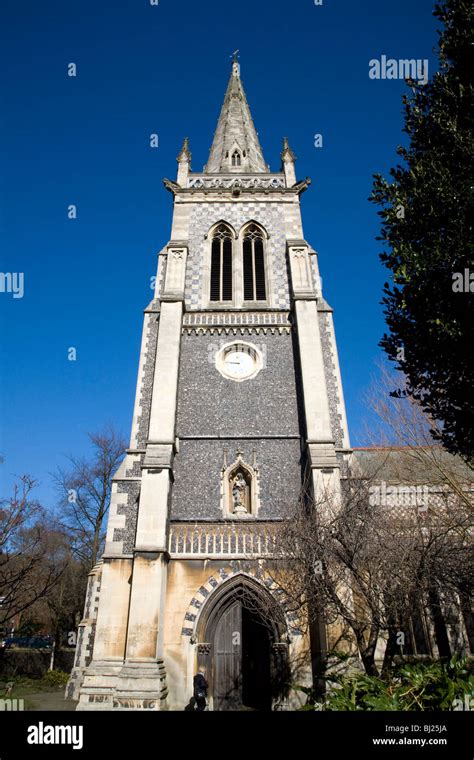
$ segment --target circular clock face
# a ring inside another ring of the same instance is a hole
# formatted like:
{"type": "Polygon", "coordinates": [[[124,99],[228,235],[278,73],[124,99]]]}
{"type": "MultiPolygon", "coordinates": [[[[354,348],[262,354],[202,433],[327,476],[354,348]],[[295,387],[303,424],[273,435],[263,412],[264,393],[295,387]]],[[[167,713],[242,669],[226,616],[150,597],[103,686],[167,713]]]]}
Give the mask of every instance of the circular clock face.
{"type": "Polygon", "coordinates": [[[241,378],[246,377],[253,373],[255,366],[254,360],[251,355],[240,350],[234,350],[229,351],[224,358],[225,368],[228,374],[234,375],[236,377],[241,378]]]}
{"type": "Polygon", "coordinates": [[[234,343],[223,347],[218,353],[216,359],[216,366],[220,373],[225,377],[238,381],[245,380],[255,376],[261,368],[261,356],[259,350],[250,344],[244,343],[234,343]]]}

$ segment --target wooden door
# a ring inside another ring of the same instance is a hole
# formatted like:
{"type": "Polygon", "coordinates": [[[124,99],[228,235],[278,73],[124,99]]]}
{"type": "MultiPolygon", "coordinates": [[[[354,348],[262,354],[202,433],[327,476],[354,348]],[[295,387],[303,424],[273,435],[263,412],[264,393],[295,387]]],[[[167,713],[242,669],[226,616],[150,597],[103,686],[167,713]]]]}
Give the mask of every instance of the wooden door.
{"type": "Polygon", "coordinates": [[[228,608],[222,615],[216,627],[214,639],[214,710],[239,710],[242,703],[242,611],[241,604],[237,601],[228,608]]]}

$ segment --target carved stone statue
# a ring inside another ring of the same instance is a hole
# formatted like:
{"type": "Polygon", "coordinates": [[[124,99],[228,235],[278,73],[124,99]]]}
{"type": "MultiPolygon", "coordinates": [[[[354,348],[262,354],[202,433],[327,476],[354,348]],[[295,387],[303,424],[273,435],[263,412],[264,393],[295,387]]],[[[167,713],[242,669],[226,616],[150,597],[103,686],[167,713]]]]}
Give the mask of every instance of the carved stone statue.
{"type": "Polygon", "coordinates": [[[241,471],[238,471],[234,477],[232,486],[233,504],[233,512],[236,514],[243,514],[248,513],[246,502],[247,483],[241,471]]]}

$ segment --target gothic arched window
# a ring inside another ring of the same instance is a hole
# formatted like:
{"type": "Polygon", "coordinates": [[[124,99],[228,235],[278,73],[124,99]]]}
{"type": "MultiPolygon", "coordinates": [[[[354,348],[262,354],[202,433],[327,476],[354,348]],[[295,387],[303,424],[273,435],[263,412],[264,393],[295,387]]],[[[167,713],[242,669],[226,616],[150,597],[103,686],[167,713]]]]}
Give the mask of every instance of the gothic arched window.
{"type": "Polygon", "coordinates": [[[241,165],[241,157],[240,153],[236,150],[235,150],[232,155],[232,166],[235,167],[240,167],[241,165]]]}
{"type": "Polygon", "coordinates": [[[233,297],[232,270],[232,234],[229,228],[225,224],[220,224],[215,230],[213,234],[211,248],[211,266],[210,289],[210,301],[231,301],[233,297]]]}
{"type": "Polygon", "coordinates": [[[251,224],[245,231],[243,241],[243,271],[244,293],[244,301],[266,301],[265,263],[264,258],[264,235],[261,229],[257,225],[251,224]]]}

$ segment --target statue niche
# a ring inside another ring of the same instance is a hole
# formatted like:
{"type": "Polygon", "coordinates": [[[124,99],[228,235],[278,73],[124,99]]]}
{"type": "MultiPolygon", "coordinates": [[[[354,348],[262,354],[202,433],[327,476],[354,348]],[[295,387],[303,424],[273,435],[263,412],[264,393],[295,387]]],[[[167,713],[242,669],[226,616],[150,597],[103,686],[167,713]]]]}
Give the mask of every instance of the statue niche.
{"type": "Polygon", "coordinates": [[[244,461],[243,452],[237,450],[236,459],[228,465],[227,458],[227,450],[224,449],[223,464],[220,473],[220,506],[224,517],[236,519],[257,517],[260,503],[259,492],[260,492],[259,475],[255,451],[253,451],[252,465],[244,461]]]}
{"type": "Polygon", "coordinates": [[[242,469],[238,469],[231,477],[231,487],[230,491],[232,498],[232,502],[229,511],[234,514],[238,515],[249,514],[251,510],[251,495],[250,493],[251,485],[247,478],[245,473],[242,469]]]}

